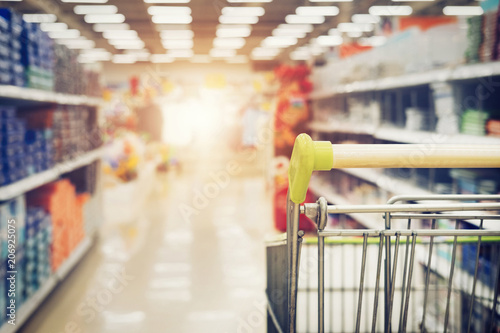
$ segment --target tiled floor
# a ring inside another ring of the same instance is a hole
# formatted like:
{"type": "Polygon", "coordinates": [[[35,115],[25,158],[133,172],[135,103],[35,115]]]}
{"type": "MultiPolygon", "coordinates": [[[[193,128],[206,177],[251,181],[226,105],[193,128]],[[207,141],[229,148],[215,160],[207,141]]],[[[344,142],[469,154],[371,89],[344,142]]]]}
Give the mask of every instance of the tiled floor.
{"type": "Polygon", "coordinates": [[[186,164],[178,175],[171,175],[157,184],[157,189],[141,214],[130,223],[106,225],[101,229],[101,236],[84,259],[58,288],[52,294],[21,331],[26,333],[35,332],[66,333],[83,332],[100,333],[159,332],[250,333],[265,332],[265,235],[272,232],[271,200],[265,178],[263,153],[226,153],[215,156],[210,153],[197,157],[196,163],[186,164]]]}

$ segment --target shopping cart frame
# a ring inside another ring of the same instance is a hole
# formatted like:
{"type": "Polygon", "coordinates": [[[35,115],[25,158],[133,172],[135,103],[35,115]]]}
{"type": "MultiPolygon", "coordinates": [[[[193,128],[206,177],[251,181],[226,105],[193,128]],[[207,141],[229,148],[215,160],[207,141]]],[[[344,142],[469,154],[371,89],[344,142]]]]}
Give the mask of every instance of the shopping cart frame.
{"type": "MultiPolygon", "coordinates": [[[[416,144],[394,145],[334,145],[326,141],[313,141],[307,134],[301,134],[296,139],[292,155],[289,172],[289,190],[287,200],[287,230],[286,234],[287,268],[287,315],[285,327],[277,327],[278,332],[296,332],[298,277],[301,238],[303,234],[299,229],[299,219],[301,212],[316,221],[318,232],[318,256],[319,260],[318,273],[318,332],[324,332],[324,238],[334,236],[361,236],[365,238],[370,235],[384,238],[385,248],[384,278],[385,292],[385,332],[390,331],[391,264],[391,237],[411,236],[414,244],[417,235],[437,236],[441,234],[456,237],[465,235],[482,237],[488,235],[500,236],[500,232],[494,232],[483,230],[474,231],[452,230],[441,231],[435,230],[392,230],[390,214],[403,212],[417,214],[436,212],[483,210],[500,210],[500,204],[481,203],[471,204],[444,204],[438,205],[416,204],[408,205],[402,204],[394,205],[397,201],[417,199],[416,197],[395,197],[385,205],[356,205],[328,206],[325,199],[320,198],[316,204],[300,205],[304,202],[312,171],[324,171],[345,168],[500,168],[500,145],[422,145],[416,144]],[[385,213],[385,226],[379,230],[329,231],[325,230],[327,213],[340,214],[354,212],[385,213]]],[[[452,197],[441,198],[435,197],[436,200],[450,200],[452,197]]],[[[273,317],[274,310],[270,304],[269,311],[273,317]]]]}

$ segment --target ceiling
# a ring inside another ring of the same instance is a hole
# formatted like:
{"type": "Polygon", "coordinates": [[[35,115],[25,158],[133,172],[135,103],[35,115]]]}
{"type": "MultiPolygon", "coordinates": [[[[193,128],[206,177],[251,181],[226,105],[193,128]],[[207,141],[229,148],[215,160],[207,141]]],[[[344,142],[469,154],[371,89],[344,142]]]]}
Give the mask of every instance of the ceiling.
{"type": "MultiPolygon", "coordinates": [[[[327,16],[323,24],[314,25],[314,30],[299,40],[297,44],[284,49],[274,60],[287,61],[289,53],[295,48],[308,43],[310,39],[327,33],[329,29],[336,27],[340,22],[350,22],[353,14],[362,13],[368,13],[368,7],[375,5],[411,5],[413,9],[413,15],[442,15],[442,8],[447,5],[477,5],[477,1],[471,0],[439,0],[420,2],[407,2],[395,3],[389,0],[354,0],[350,2],[311,2],[307,0],[275,0],[271,2],[255,3],[231,3],[226,0],[193,0],[185,4],[152,4],[146,3],[142,0],[108,0],[104,5],[113,5],[117,7],[119,13],[125,15],[125,23],[129,24],[131,30],[137,31],[139,37],[145,44],[144,48],[152,54],[165,54],[166,50],[162,45],[159,32],[162,28],[152,22],[151,16],[148,12],[148,7],[152,5],[161,6],[189,6],[191,10],[192,22],[189,26],[194,33],[193,44],[194,54],[207,55],[211,50],[222,8],[227,7],[262,6],[266,13],[260,17],[257,24],[252,25],[251,35],[245,38],[246,43],[242,48],[238,49],[237,54],[248,55],[267,37],[272,35],[272,31],[280,24],[285,23],[285,15],[294,14],[297,6],[333,5],[338,6],[340,10],[337,16],[327,16]]],[[[102,33],[93,31],[93,25],[85,22],[82,15],[74,14],[74,5],[81,5],[90,3],[69,3],[58,0],[24,0],[17,2],[9,1],[0,1],[0,5],[6,5],[14,7],[23,13],[54,13],[57,17],[57,22],[64,22],[72,29],[78,29],[83,36],[96,42],[95,48],[104,48],[112,54],[117,54],[131,52],[126,50],[117,50],[103,37],[102,33]]]]}

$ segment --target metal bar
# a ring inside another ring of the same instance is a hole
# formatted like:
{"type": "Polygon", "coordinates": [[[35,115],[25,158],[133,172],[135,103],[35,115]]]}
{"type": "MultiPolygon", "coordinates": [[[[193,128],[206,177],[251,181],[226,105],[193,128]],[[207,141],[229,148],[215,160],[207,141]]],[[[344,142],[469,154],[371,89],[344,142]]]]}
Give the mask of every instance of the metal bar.
{"type": "MultiPolygon", "coordinates": [[[[446,333],[448,326],[450,301],[452,289],[452,283],[454,272],[456,258],[457,240],[457,236],[455,236],[454,239],[452,251],[452,254],[450,270],[448,284],[448,288],[446,305],[444,323],[444,333],[446,333]]],[[[459,223],[460,222],[456,221],[455,229],[458,230],[459,228],[459,223]]]]}
{"type": "MultiPolygon", "coordinates": [[[[488,332],[493,332],[493,328],[497,325],[494,325],[497,311],[496,309],[497,307],[497,301],[499,292],[500,272],[500,265],[499,263],[497,270],[497,272],[494,287],[494,293],[492,309],[490,317],[490,327],[488,332]]],[[[499,249],[497,245],[496,250],[496,255],[498,256],[499,249]]]]}
{"type": "Polygon", "coordinates": [[[465,195],[459,194],[461,195],[438,194],[436,195],[415,196],[413,195],[401,195],[395,196],[389,199],[387,203],[389,204],[393,204],[400,201],[404,202],[411,201],[434,200],[468,200],[466,201],[475,200],[500,200],[500,195],[485,195],[481,194],[465,195]]]}
{"type": "Polygon", "coordinates": [[[276,329],[278,333],[284,333],[281,327],[272,307],[271,302],[266,292],[267,304],[268,312],[271,318],[275,328],[276,329]]]}
{"type": "MultiPolygon", "coordinates": [[[[390,265],[391,261],[391,242],[390,235],[385,235],[385,246],[384,275],[385,279],[384,280],[384,326],[385,332],[390,332],[391,328],[390,327],[390,321],[388,317],[389,299],[389,294],[391,287],[391,269],[390,265]]],[[[384,219],[385,217],[385,230],[390,230],[391,226],[390,218],[388,213],[386,213],[384,219]]]]}
{"type": "Polygon", "coordinates": [[[381,145],[365,144],[332,144],[334,160],[333,158],[332,169],[345,168],[459,168],[463,167],[468,168],[495,168],[500,167],[500,145],[461,145],[449,144],[443,145],[409,144],[402,145],[398,144],[385,144],[381,145]]]}
{"type": "Polygon", "coordinates": [[[298,250],[299,212],[299,205],[291,201],[288,194],[287,199],[287,243],[288,259],[287,257],[288,269],[287,275],[288,279],[288,323],[287,332],[294,333],[296,326],[296,316],[297,294],[298,272],[298,250]]]}
{"type": "Polygon", "coordinates": [[[408,315],[408,311],[410,296],[413,270],[415,255],[415,247],[417,234],[413,234],[412,237],[412,245],[411,250],[410,263],[408,275],[407,289],[406,294],[406,298],[404,307],[404,311],[402,327],[402,332],[405,333],[406,331],[408,315]]]}
{"type": "Polygon", "coordinates": [[[500,203],[460,203],[458,204],[439,205],[433,204],[411,204],[389,205],[338,205],[334,206],[330,205],[328,207],[328,213],[335,214],[368,213],[406,212],[422,212],[451,211],[461,211],[484,210],[500,210],[500,203]]]}
{"type": "Polygon", "coordinates": [[[365,272],[366,266],[367,244],[367,235],[364,235],[363,251],[361,268],[360,277],[360,281],[358,297],[358,305],[357,309],[356,326],[356,333],[360,333],[360,323],[361,317],[362,303],[364,283],[365,272]]]}
{"type": "MultiPolygon", "coordinates": [[[[424,300],[423,305],[423,310],[421,326],[421,332],[425,332],[425,323],[427,306],[428,294],[430,278],[431,270],[432,257],[433,247],[433,243],[434,237],[432,236],[431,235],[429,247],[429,252],[427,264],[427,272],[425,282],[424,300]]],[[[436,221],[437,220],[433,219],[431,229],[435,229],[436,225],[436,221]]]]}
{"type": "MultiPolygon", "coordinates": [[[[479,237],[477,247],[476,259],[474,275],[473,283],[472,287],[470,304],[468,322],[468,326],[467,331],[468,333],[470,332],[472,317],[474,303],[476,284],[478,275],[479,261],[481,242],[481,237],[479,237]]],[[[483,220],[481,220],[479,229],[480,228],[481,229],[483,225],[483,220]]]]}
{"type": "Polygon", "coordinates": [[[386,235],[395,236],[398,232],[402,236],[409,236],[416,234],[419,236],[449,236],[451,237],[456,236],[460,237],[475,236],[500,236],[500,230],[482,230],[474,229],[466,230],[462,229],[458,230],[432,230],[426,229],[404,230],[375,230],[352,229],[348,230],[332,230],[318,231],[318,234],[322,237],[345,237],[343,236],[352,237],[362,237],[365,232],[369,237],[388,236],[386,235]]]}
{"type": "MultiPolygon", "coordinates": [[[[405,290],[407,274],[408,261],[409,251],[409,242],[410,236],[407,236],[406,241],[405,258],[403,270],[403,275],[401,293],[401,301],[400,310],[401,308],[400,314],[400,318],[399,323],[398,332],[401,332],[402,328],[403,310],[404,301],[405,297],[405,290]]],[[[411,219],[408,219],[407,229],[411,229],[411,219]]]]}
{"type": "Polygon", "coordinates": [[[373,320],[372,321],[372,333],[375,333],[376,329],[376,324],[378,305],[378,298],[379,292],[380,276],[383,246],[383,238],[384,237],[380,236],[379,247],[378,258],[377,269],[376,278],[376,282],[374,298],[373,320]]]}
{"type": "Polygon", "coordinates": [[[466,220],[464,219],[473,220],[481,220],[479,219],[495,220],[500,219],[500,215],[469,215],[447,214],[412,214],[399,213],[395,214],[391,214],[391,219],[408,219],[406,218],[422,219],[439,218],[446,219],[457,219],[466,220]]]}
{"type": "Polygon", "coordinates": [[[395,286],[396,284],[397,266],[400,238],[400,234],[396,234],[396,242],[395,247],[393,264],[392,277],[390,294],[389,313],[388,318],[389,316],[389,327],[391,326],[394,297],[395,286]]]}
{"type": "Polygon", "coordinates": [[[324,263],[324,238],[318,236],[318,333],[324,333],[324,263]]]}

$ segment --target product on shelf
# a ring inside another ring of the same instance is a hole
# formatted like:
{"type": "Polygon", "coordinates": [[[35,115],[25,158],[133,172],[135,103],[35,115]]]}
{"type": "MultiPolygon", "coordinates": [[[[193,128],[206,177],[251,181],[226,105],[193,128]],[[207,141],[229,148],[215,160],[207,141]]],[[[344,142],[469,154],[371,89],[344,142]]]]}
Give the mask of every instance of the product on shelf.
{"type": "Polygon", "coordinates": [[[420,108],[415,107],[411,107],[406,109],[405,114],[406,112],[406,129],[413,131],[424,131],[428,129],[430,123],[429,114],[428,110],[420,108]]]}
{"type": "Polygon", "coordinates": [[[21,55],[22,46],[21,41],[22,40],[21,36],[23,29],[23,21],[21,15],[7,8],[0,8],[0,84],[6,84],[22,86],[25,84],[25,73],[21,55]]]}
{"type": "Polygon", "coordinates": [[[468,109],[462,114],[461,121],[461,132],[465,134],[475,135],[482,136],[486,135],[486,123],[490,116],[487,112],[476,110],[468,109]]]}
{"type": "Polygon", "coordinates": [[[500,120],[492,119],[491,119],[486,123],[486,127],[488,135],[495,136],[500,136],[500,120]]]}
{"type": "Polygon", "coordinates": [[[450,175],[457,183],[458,189],[458,193],[463,194],[496,194],[500,193],[500,175],[497,169],[450,169],[450,175]]]}
{"type": "Polygon", "coordinates": [[[436,132],[442,134],[449,134],[451,135],[459,133],[459,123],[460,125],[459,117],[454,109],[454,103],[453,88],[451,84],[443,82],[433,83],[431,86],[433,93],[435,114],[437,118],[436,128],[436,132]]]}
{"type": "Polygon", "coordinates": [[[83,217],[83,206],[89,198],[89,193],[77,194],[74,186],[67,178],[62,180],[45,185],[27,194],[28,205],[41,207],[51,215],[52,223],[52,235],[51,260],[52,270],[55,271],[68,257],[73,250],[83,239],[85,235],[85,231],[83,217]]]}

